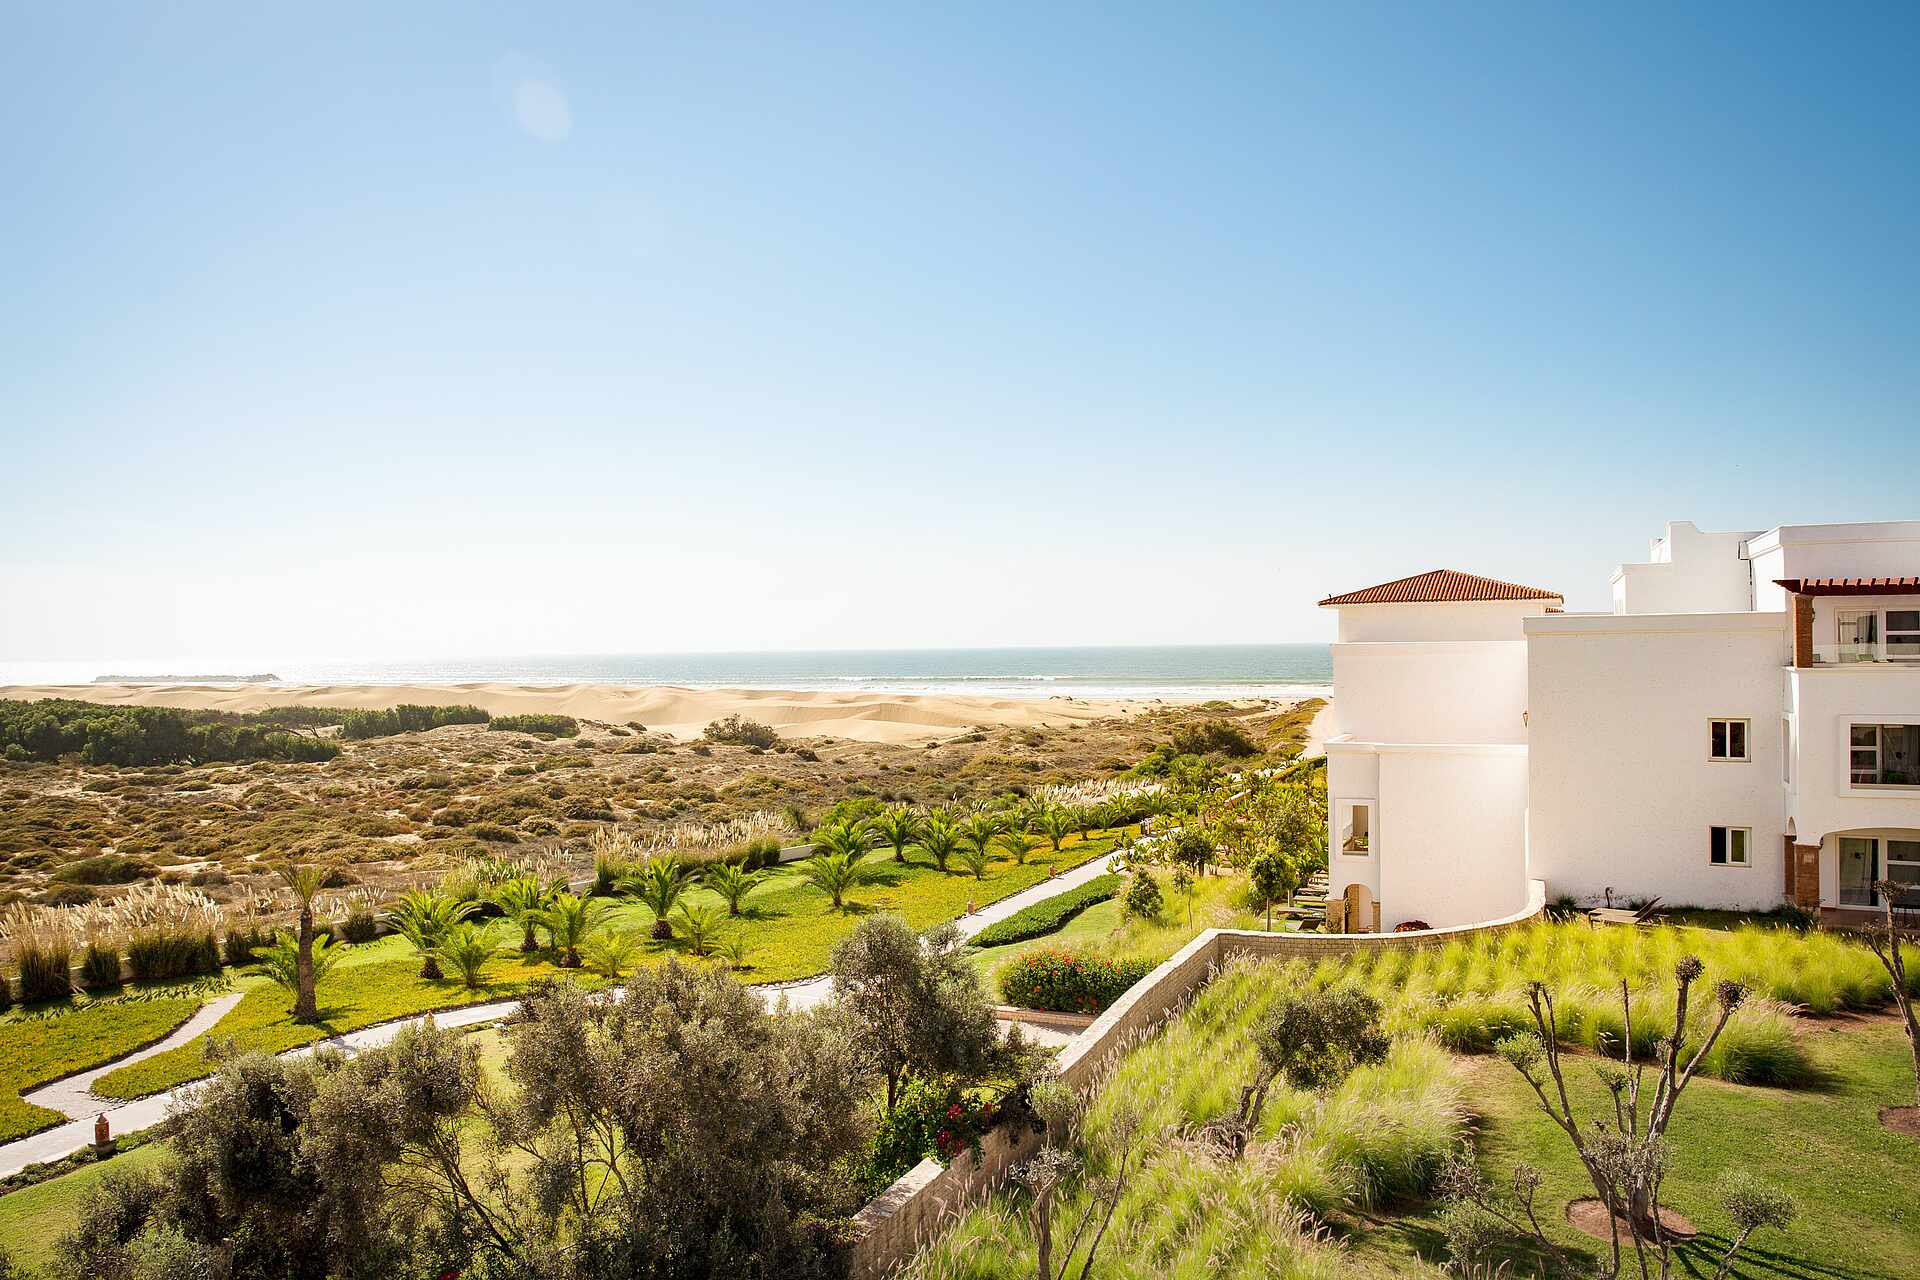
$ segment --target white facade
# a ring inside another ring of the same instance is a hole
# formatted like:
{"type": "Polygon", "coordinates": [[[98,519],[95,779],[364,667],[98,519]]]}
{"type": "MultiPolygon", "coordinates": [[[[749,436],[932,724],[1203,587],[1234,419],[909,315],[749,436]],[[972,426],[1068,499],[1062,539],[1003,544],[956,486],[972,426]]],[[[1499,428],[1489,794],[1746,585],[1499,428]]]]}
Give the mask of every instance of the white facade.
{"type": "Polygon", "coordinates": [[[1335,733],[1328,738],[1331,889],[1363,884],[1385,929],[1412,919],[1440,927],[1505,915],[1524,899],[1528,878],[1544,879],[1550,897],[1764,910],[1787,902],[1832,908],[1876,907],[1876,880],[1920,881],[1920,521],[1712,532],[1678,521],[1653,543],[1650,563],[1624,565],[1613,575],[1613,613],[1564,614],[1552,593],[1441,570],[1322,602],[1339,611],[1340,639],[1333,647],[1335,733]]]}

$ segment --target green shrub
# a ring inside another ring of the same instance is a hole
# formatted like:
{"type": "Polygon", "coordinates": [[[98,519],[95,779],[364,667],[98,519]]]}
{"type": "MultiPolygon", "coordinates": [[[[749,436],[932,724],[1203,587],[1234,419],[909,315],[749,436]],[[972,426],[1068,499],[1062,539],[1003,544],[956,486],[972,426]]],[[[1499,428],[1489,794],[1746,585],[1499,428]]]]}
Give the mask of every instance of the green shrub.
{"type": "Polygon", "coordinates": [[[433,729],[447,725],[488,723],[492,718],[484,709],[469,705],[441,706],[424,706],[416,704],[401,704],[387,709],[349,710],[341,714],[342,736],[349,739],[365,739],[433,729]]]}
{"type": "Polygon", "coordinates": [[[68,946],[64,941],[23,939],[17,943],[16,957],[19,965],[20,997],[22,1004],[66,998],[72,994],[71,957],[68,946]]]}
{"type": "Polygon", "coordinates": [[[312,735],[286,732],[288,726],[308,727],[331,720],[334,714],[299,708],[274,708],[245,714],[157,707],[112,707],[66,699],[48,699],[31,702],[0,700],[0,753],[11,759],[51,761],[77,754],[84,763],[129,766],[173,763],[270,759],[313,761],[330,759],[339,754],[338,744],[312,735]]]}
{"type": "Polygon", "coordinates": [[[558,714],[531,713],[493,717],[488,726],[490,730],[509,732],[521,732],[570,738],[578,735],[578,723],[575,718],[558,714]]]}
{"type": "Polygon", "coordinates": [[[998,975],[1002,999],[1010,1005],[1034,1009],[1098,1014],[1155,967],[1151,962],[1140,960],[1111,960],[1060,949],[1033,951],[1015,958],[998,975]]]}
{"type": "Polygon", "coordinates": [[[707,741],[727,745],[739,745],[757,747],[764,749],[774,746],[779,740],[777,732],[766,724],[744,718],[739,713],[735,713],[710,723],[704,729],[703,736],[707,741]]]}
{"type": "Polygon", "coordinates": [[[128,883],[155,875],[155,868],[139,859],[119,854],[101,854],[71,863],[56,870],[49,878],[56,883],[87,885],[114,885],[128,883]]]}
{"type": "Polygon", "coordinates": [[[377,921],[372,912],[364,908],[357,908],[350,913],[339,928],[339,933],[344,942],[356,944],[372,941],[377,935],[377,921]]]}
{"type": "Polygon", "coordinates": [[[1260,748],[1242,728],[1230,721],[1218,718],[1178,727],[1172,735],[1170,744],[1175,755],[1195,755],[1220,754],[1235,757],[1244,757],[1257,754],[1260,748]]]}
{"type": "Polygon", "coordinates": [[[88,991],[95,991],[121,986],[121,958],[118,950],[109,943],[89,941],[83,953],[81,963],[81,983],[88,991]]]}
{"type": "Polygon", "coordinates": [[[1133,872],[1127,887],[1124,903],[1126,914],[1131,917],[1146,920],[1157,920],[1163,912],[1164,900],[1160,886],[1149,870],[1143,867],[1133,872]]]}
{"type": "Polygon", "coordinates": [[[255,961],[257,951],[263,950],[273,945],[274,939],[272,933],[259,927],[249,927],[244,929],[229,929],[222,942],[222,955],[226,964],[230,966],[238,966],[255,961]]]}
{"type": "Polygon", "coordinates": [[[1078,887],[1037,903],[987,927],[973,938],[972,944],[979,947],[998,946],[1042,936],[1055,932],[1088,907],[1113,897],[1121,885],[1121,876],[1105,873],[1078,887]]]}
{"type": "Polygon", "coordinates": [[[127,946],[127,960],[136,981],[166,980],[196,974],[216,972],[220,968],[221,951],[214,934],[209,930],[155,928],[140,932],[130,939],[127,946]]]}

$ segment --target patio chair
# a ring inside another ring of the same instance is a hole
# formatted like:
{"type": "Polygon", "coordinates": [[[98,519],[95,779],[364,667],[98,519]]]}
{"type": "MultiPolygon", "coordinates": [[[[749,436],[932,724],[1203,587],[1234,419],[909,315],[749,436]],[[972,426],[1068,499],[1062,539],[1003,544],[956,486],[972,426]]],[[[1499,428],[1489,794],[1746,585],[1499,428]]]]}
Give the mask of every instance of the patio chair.
{"type": "Polygon", "coordinates": [[[1589,925],[1617,925],[1650,926],[1660,922],[1654,911],[1663,899],[1655,897],[1636,910],[1609,908],[1593,908],[1586,914],[1589,925]]]}

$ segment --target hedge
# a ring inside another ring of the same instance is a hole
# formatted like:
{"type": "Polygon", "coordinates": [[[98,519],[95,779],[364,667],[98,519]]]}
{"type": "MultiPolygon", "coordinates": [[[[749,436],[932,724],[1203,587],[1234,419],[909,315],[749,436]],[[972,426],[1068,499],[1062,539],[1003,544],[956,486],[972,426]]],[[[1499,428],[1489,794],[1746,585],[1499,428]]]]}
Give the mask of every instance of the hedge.
{"type": "Polygon", "coordinates": [[[1060,949],[1047,949],[1024,954],[1009,963],[999,976],[1002,999],[1008,1004],[1026,1008],[1066,1012],[1096,1014],[1104,1010],[1135,983],[1152,971],[1156,964],[1147,960],[1110,960],[1060,949]]]}
{"type": "Polygon", "coordinates": [[[974,946],[989,947],[1022,941],[1055,932],[1088,907],[1114,897],[1121,883],[1121,877],[1114,874],[1104,874],[1068,891],[1034,904],[982,930],[972,941],[974,946]]]}

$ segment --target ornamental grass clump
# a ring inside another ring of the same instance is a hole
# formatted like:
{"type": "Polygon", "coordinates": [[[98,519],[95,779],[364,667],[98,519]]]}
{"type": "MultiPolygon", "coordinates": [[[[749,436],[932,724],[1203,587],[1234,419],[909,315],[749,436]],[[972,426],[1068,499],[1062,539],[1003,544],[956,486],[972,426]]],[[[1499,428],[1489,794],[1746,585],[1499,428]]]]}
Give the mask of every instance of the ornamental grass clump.
{"type": "Polygon", "coordinates": [[[90,992],[110,989],[121,985],[121,957],[118,950],[111,942],[89,941],[83,951],[81,963],[81,985],[90,992]]]}

